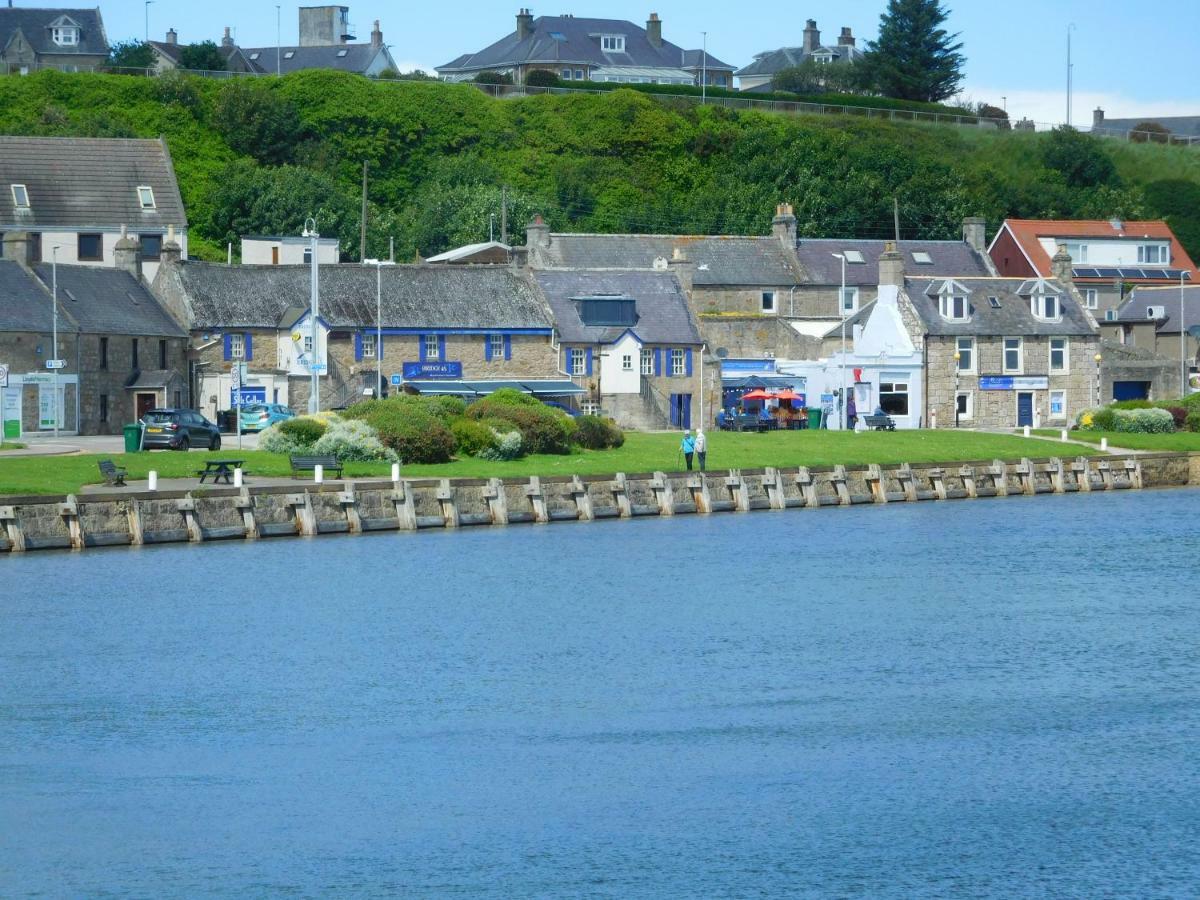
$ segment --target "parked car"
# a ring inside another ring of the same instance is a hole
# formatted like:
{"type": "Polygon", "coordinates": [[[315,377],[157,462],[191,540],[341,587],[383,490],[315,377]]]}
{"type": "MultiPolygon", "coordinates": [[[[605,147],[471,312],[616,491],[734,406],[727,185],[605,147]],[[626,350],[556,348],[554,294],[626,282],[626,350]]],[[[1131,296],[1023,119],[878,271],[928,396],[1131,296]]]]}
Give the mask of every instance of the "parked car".
{"type": "Polygon", "coordinates": [[[185,409],[154,409],[146,413],[141,420],[143,427],[142,445],[144,449],[160,448],[186,451],[193,447],[210,450],[219,450],[221,446],[221,435],[217,427],[198,412],[185,409]]]}
{"type": "Polygon", "coordinates": [[[241,414],[241,428],[243,432],[260,431],[278,422],[293,418],[297,415],[289,408],[280,404],[265,404],[259,403],[242,407],[241,414]]]}

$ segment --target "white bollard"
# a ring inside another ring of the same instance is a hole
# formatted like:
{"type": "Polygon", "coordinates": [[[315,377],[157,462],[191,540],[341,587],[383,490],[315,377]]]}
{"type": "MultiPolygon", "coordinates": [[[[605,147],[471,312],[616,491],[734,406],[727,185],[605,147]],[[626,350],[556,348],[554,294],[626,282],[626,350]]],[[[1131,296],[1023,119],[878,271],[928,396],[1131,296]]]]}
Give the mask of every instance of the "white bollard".
{"type": "Polygon", "coordinates": [[[314,468],[314,483],[319,484],[323,483],[323,465],[317,464],[314,468]]]}
{"type": "Polygon", "coordinates": [[[391,467],[391,480],[394,482],[398,482],[400,479],[400,463],[393,463],[391,467]]]}
{"type": "Polygon", "coordinates": [[[1023,427],[1023,433],[1026,438],[1031,436],[1031,427],[1027,425],[1023,427]]]}
{"type": "Polygon", "coordinates": [[[1068,442],[1068,430],[1064,429],[1060,433],[1062,442],[1068,442]]]}
{"type": "Polygon", "coordinates": [[[148,475],[148,491],[157,491],[158,475],[157,471],[151,470],[148,475]]]}
{"type": "Polygon", "coordinates": [[[1107,452],[1108,448],[1108,438],[1101,438],[1100,448],[1101,450],[1107,452]]]}
{"type": "Polygon", "coordinates": [[[234,487],[241,488],[243,485],[243,470],[238,466],[234,471],[234,487]]]}

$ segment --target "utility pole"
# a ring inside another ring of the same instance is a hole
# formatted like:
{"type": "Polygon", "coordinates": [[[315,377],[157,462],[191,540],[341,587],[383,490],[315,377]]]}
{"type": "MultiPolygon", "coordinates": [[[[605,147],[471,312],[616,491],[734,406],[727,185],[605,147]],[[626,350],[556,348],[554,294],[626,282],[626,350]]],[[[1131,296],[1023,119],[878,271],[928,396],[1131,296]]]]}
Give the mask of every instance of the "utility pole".
{"type": "Polygon", "coordinates": [[[280,4],[276,4],[277,20],[277,57],[276,61],[277,65],[277,77],[281,75],[281,38],[280,15],[280,4]]]}
{"type": "Polygon", "coordinates": [[[58,342],[57,319],[57,245],[52,250],[52,302],[53,306],[52,315],[53,348],[50,355],[53,366],[53,398],[52,403],[54,422],[54,436],[57,440],[59,433],[59,413],[58,342]]]}
{"type": "MultiPolygon", "coordinates": [[[[148,19],[149,15],[149,6],[156,1],[154,0],[145,0],[144,8],[145,18],[145,41],[149,42],[149,23],[148,19]]],[[[11,1],[8,5],[11,6],[11,1]]]]}
{"type": "Polygon", "coordinates": [[[502,184],[501,211],[501,243],[507,246],[508,242],[507,217],[507,186],[502,184]]]}
{"type": "Polygon", "coordinates": [[[900,226],[898,202],[898,197],[894,197],[893,200],[894,228],[894,237],[898,245],[900,239],[900,226]]]}
{"type": "Polygon", "coordinates": [[[707,54],[706,48],[707,46],[707,33],[705,30],[702,34],[703,41],[702,45],[701,76],[702,98],[702,105],[704,105],[706,100],[706,88],[707,72],[706,68],[707,54]]]}
{"type": "Polygon", "coordinates": [[[363,165],[362,188],[361,215],[360,244],[360,260],[366,259],[367,241],[368,186],[368,163],[365,159],[363,165]]]}
{"type": "Polygon", "coordinates": [[[309,361],[311,378],[310,393],[308,408],[310,413],[314,414],[320,411],[320,365],[319,328],[319,294],[318,249],[319,235],[314,218],[308,218],[302,236],[309,238],[311,251],[310,284],[310,331],[312,346],[311,356],[309,361]]]}

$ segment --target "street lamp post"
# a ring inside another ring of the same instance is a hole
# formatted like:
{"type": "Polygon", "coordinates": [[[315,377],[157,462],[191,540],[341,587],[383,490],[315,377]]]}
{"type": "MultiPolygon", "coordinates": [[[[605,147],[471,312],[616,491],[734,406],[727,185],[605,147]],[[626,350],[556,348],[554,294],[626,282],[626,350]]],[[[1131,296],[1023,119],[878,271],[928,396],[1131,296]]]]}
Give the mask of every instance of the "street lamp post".
{"type": "Polygon", "coordinates": [[[54,435],[57,439],[59,432],[59,412],[60,408],[59,399],[58,353],[57,314],[57,245],[52,250],[52,349],[49,357],[52,362],[53,382],[53,397],[52,404],[54,423],[54,435]]]}
{"type": "Polygon", "coordinates": [[[701,71],[702,105],[704,105],[706,97],[707,65],[706,67],[707,57],[707,31],[702,31],[702,48],[701,71]]]}
{"type": "Polygon", "coordinates": [[[961,354],[957,351],[953,354],[954,370],[954,420],[956,430],[959,426],[959,390],[960,368],[961,354]]]}
{"type": "Polygon", "coordinates": [[[156,0],[145,0],[144,6],[145,24],[145,40],[149,42],[149,6],[153,4],[156,0]]]}
{"type": "Polygon", "coordinates": [[[320,375],[319,328],[318,324],[319,312],[318,234],[315,219],[309,217],[305,222],[302,236],[310,239],[310,331],[312,346],[310,365],[311,381],[308,408],[311,415],[320,412],[320,400],[319,396],[320,384],[320,375]]]}
{"type": "Polygon", "coordinates": [[[1098,408],[1102,405],[1101,394],[1101,365],[1102,357],[1100,353],[1096,353],[1094,357],[1094,361],[1096,365],[1096,389],[1095,393],[1096,399],[1096,407],[1098,408]]]}
{"type": "Polygon", "coordinates": [[[1067,121],[1066,123],[1069,128],[1072,124],[1072,104],[1073,82],[1072,43],[1071,32],[1077,28],[1073,22],[1068,25],[1067,32],[1067,100],[1066,107],[1067,121]]]}
{"type": "Polygon", "coordinates": [[[381,284],[381,271],[383,266],[395,265],[392,261],[386,261],[378,259],[364,259],[362,264],[375,266],[377,270],[377,303],[375,356],[377,371],[376,399],[382,398],[382,345],[381,284]]]}
{"type": "Polygon", "coordinates": [[[1185,324],[1185,282],[1186,272],[1180,271],[1180,314],[1179,319],[1181,350],[1181,398],[1186,398],[1188,394],[1188,383],[1187,379],[1188,369],[1186,338],[1187,334],[1185,324]]]}
{"type": "Polygon", "coordinates": [[[846,394],[846,321],[846,258],[844,254],[835,253],[831,255],[841,261],[841,285],[838,302],[841,321],[841,370],[840,409],[839,417],[841,430],[847,429],[847,420],[848,406],[846,394]]]}

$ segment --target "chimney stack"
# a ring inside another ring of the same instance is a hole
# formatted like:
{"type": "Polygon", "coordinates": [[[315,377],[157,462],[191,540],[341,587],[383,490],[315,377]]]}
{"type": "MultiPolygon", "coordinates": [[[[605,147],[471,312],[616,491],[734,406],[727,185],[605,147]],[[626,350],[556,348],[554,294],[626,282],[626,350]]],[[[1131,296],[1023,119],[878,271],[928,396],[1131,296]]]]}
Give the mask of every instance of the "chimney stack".
{"type": "Polygon", "coordinates": [[[849,27],[842,27],[838,42],[839,46],[851,47],[855,47],[856,41],[852,33],[852,29],[849,27]]]}
{"type": "Polygon", "coordinates": [[[539,247],[548,247],[550,243],[550,227],[544,222],[543,218],[540,214],[535,216],[534,221],[529,224],[526,229],[526,245],[528,248],[539,247]]]}
{"type": "Polygon", "coordinates": [[[884,252],[880,255],[878,265],[879,283],[880,287],[890,286],[898,289],[904,286],[904,265],[902,255],[898,252],[895,242],[889,240],[885,245],[884,252]]]}
{"type": "Polygon", "coordinates": [[[28,233],[21,231],[8,231],[3,233],[2,259],[17,262],[27,267],[30,263],[30,241],[28,233]]]}
{"type": "Polygon", "coordinates": [[[786,249],[795,250],[797,237],[797,221],[791,204],[782,203],[777,206],[775,216],[772,222],[772,234],[779,239],[786,249]]]}
{"type": "Polygon", "coordinates": [[[1073,285],[1073,263],[1065,245],[1060,244],[1051,261],[1052,276],[1064,285],[1073,285]]]}
{"type": "Polygon", "coordinates": [[[516,32],[518,41],[523,40],[532,34],[533,30],[533,17],[528,8],[521,8],[516,17],[516,32]]]}
{"type": "Polygon", "coordinates": [[[178,44],[178,38],[177,33],[173,27],[166,32],[165,43],[169,45],[174,46],[178,44]]]}
{"type": "Polygon", "coordinates": [[[814,19],[808,19],[803,34],[803,53],[806,56],[814,52],[820,45],[820,32],[814,19]]]}
{"type": "Polygon", "coordinates": [[[1103,108],[1097,107],[1093,113],[1093,128],[1098,128],[1104,125],[1105,115],[1103,108]]]}
{"type": "Polygon", "coordinates": [[[646,25],[647,41],[654,47],[659,48],[662,46],[662,24],[661,20],[656,12],[651,12],[646,25]]]}
{"type": "Polygon", "coordinates": [[[224,33],[221,42],[221,46],[224,48],[231,48],[235,45],[231,35],[231,28],[227,26],[224,29],[224,33]]]}
{"type": "Polygon", "coordinates": [[[981,217],[965,217],[962,223],[963,240],[976,252],[982,255],[986,254],[986,220],[981,217]]]}
{"type": "Polygon", "coordinates": [[[128,235],[126,226],[122,226],[120,237],[114,246],[114,266],[129,273],[136,280],[140,281],[142,276],[140,245],[128,235]]]}
{"type": "Polygon", "coordinates": [[[370,45],[372,48],[377,50],[383,47],[382,33],[380,29],[380,21],[375,19],[373,29],[370,38],[370,45]]]}
{"type": "Polygon", "coordinates": [[[696,263],[688,259],[684,251],[678,247],[674,247],[672,256],[668,264],[670,271],[674,272],[690,302],[692,294],[696,269],[696,263]]]}
{"type": "Polygon", "coordinates": [[[174,225],[169,225],[166,237],[162,245],[160,253],[160,263],[166,265],[180,262],[182,257],[182,250],[181,245],[177,242],[174,225]]]}

